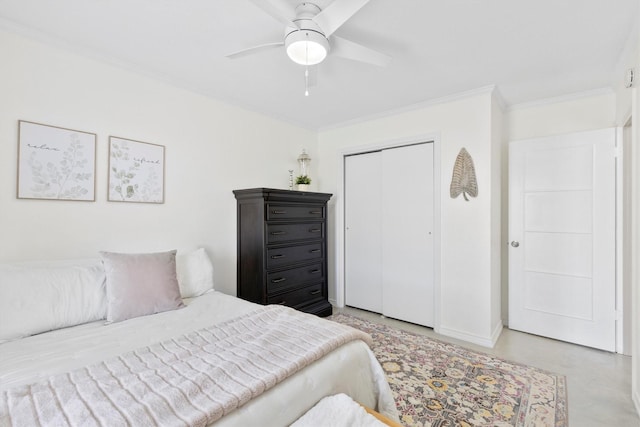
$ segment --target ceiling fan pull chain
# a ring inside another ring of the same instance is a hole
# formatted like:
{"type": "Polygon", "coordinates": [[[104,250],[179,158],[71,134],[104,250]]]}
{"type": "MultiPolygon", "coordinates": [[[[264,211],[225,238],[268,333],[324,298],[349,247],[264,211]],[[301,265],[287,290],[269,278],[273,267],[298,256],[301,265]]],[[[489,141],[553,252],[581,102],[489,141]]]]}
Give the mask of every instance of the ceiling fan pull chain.
{"type": "Polygon", "coordinates": [[[309,73],[308,66],[306,66],[305,69],[305,96],[309,96],[309,84],[308,86],[309,73]]]}
{"type": "Polygon", "coordinates": [[[308,87],[309,89],[308,80],[309,75],[308,64],[308,42],[305,47],[306,62],[305,69],[305,96],[307,97],[309,96],[309,92],[308,87]]]}

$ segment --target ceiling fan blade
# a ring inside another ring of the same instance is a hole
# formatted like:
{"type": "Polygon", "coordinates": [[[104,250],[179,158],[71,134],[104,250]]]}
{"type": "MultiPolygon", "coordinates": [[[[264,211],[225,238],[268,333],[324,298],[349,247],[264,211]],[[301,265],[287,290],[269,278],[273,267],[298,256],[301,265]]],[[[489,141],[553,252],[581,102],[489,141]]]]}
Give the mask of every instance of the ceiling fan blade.
{"type": "Polygon", "coordinates": [[[272,43],[268,43],[255,46],[238,51],[225,55],[227,58],[234,59],[255,53],[259,51],[269,49],[269,48],[280,47],[284,45],[284,42],[276,42],[272,43]]]}
{"type": "Polygon", "coordinates": [[[249,0],[255,5],[284,25],[290,27],[299,28],[293,21],[295,17],[295,13],[286,0],[249,0]]]}
{"type": "Polygon", "coordinates": [[[327,37],[333,33],[365,5],[371,0],[335,0],[315,16],[313,20],[322,30],[327,37]]]}
{"type": "Polygon", "coordinates": [[[338,37],[332,36],[331,41],[331,55],[339,56],[344,58],[367,63],[382,67],[388,66],[392,58],[389,56],[351,41],[338,37]]]}

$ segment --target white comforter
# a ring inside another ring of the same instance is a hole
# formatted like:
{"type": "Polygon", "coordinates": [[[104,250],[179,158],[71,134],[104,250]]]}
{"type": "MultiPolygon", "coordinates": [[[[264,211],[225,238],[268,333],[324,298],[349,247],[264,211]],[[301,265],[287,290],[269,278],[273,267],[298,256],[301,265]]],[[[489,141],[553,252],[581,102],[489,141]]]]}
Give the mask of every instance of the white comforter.
{"type": "MultiPolygon", "coordinates": [[[[22,384],[29,384],[44,378],[111,358],[120,354],[223,321],[254,310],[256,305],[219,293],[212,292],[187,302],[188,306],[183,309],[134,319],[109,325],[98,322],[65,329],[6,343],[0,345],[0,391],[22,384]]],[[[381,369],[366,344],[356,341],[341,347],[217,422],[216,425],[288,425],[303,414],[324,396],[340,393],[345,393],[361,403],[397,419],[397,415],[391,394],[381,369]]]]}
{"type": "Polygon", "coordinates": [[[386,425],[370,414],[360,405],[344,394],[338,394],[331,396],[325,397],[309,411],[295,422],[291,427],[316,427],[320,426],[343,427],[385,427],[386,425]]]}

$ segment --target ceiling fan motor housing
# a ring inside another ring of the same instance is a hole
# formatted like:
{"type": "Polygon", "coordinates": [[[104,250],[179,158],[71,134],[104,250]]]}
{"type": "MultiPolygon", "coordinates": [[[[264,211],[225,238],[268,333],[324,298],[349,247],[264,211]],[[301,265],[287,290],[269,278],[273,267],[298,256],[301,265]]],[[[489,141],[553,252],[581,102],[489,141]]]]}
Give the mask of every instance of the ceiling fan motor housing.
{"type": "Polygon", "coordinates": [[[310,3],[302,3],[296,7],[296,17],[293,21],[299,28],[289,27],[285,28],[285,46],[288,56],[295,62],[304,65],[314,65],[323,61],[327,55],[330,49],[329,41],[325,36],[321,28],[312,20],[321,10],[317,5],[310,3]]]}

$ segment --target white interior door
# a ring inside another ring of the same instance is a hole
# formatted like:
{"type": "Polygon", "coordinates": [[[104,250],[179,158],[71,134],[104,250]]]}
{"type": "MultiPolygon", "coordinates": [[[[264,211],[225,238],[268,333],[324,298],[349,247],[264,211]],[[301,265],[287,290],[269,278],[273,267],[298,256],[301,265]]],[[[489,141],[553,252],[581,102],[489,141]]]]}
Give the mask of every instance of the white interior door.
{"type": "Polygon", "coordinates": [[[382,186],[382,158],[381,151],[345,157],[345,300],[347,305],[381,313],[382,309],[382,238],[381,229],[382,223],[381,208],[382,186]]]}
{"type": "Polygon", "coordinates": [[[509,251],[509,328],[615,352],[615,133],[614,128],[597,131],[515,142],[509,145],[509,237],[511,244],[509,251]]]}
{"type": "Polygon", "coordinates": [[[433,238],[434,204],[433,144],[426,143],[383,150],[382,155],[382,237],[382,285],[383,315],[427,326],[434,327],[434,242],[433,238]]]}

